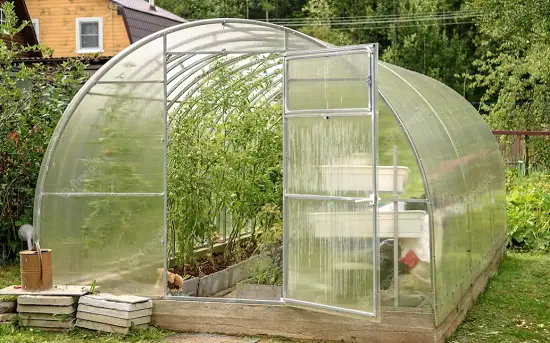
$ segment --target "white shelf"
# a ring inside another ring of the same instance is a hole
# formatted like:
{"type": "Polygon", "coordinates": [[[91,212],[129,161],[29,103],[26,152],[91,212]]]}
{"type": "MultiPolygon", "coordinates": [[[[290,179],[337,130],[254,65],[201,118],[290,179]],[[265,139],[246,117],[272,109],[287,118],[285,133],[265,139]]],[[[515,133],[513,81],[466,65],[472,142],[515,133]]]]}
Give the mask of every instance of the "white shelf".
{"type": "MultiPolygon", "coordinates": [[[[314,231],[315,236],[321,238],[331,238],[344,237],[365,238],[372,237],[372,213],[358,212],[317,212],[319,213],[309,213],[308,220],[314,231]]],[[[399,238],[421,238],[423,235],[423,223],[426,212],[418,210],[410,211],[398,211],[398,218],[399,238]]],[[[394,236],[394,212],[378,212],[378,238],[390,238],[394,236]]]]}
{"type": "MultiPolygon", "coordinates": [[[[360,165],[321,165],[323,187],[326,192],[336,191],[345,191],[366,192],[373,191],[372,182],[372,166],[360,165]]],[[[394,166],[377,166],[378,192],[394,192],[394,166]]],[[[409,167],[397,166],[397,190],[400,194],[404,192],[405,186],[410,171],[409,167]]]]}

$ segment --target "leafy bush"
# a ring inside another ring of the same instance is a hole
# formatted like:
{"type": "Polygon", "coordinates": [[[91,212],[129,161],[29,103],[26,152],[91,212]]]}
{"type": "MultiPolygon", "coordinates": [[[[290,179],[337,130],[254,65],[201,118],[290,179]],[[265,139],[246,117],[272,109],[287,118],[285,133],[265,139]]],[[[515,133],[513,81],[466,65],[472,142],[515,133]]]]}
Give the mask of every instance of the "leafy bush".
{"type": "Polygon", "coordinates": [[[14,68],[14,60],[22,51],[41,50],[39,46],[29,47],[22,47],[13,42],[15,35],[24,29],[28,22],[23,22],[21,26],[16,26],[17,19],[14,12],[14,5],[10,2],[6,2],[2,5],[7,23],[0,25],[0,29],[8,35],[6,41],[0,40],[0,264],[14,259],[21,246],[17,231],[20,225],[32,222],[34,191],[43,155],[58,120],[79,86],[86,78],[85,66],[80,60],[71,60],[54,67],[37,64],[27,66],[22,64],[14,68]]]}
{"type": "Polygon", "coordinates": [[[550,251],[550,174],[546,173],[533,174],[527,177],[519,177],[515,171],[507,171],[507,183],[508,229],[509,245],[515,247],[527,250],[550,251]]]}

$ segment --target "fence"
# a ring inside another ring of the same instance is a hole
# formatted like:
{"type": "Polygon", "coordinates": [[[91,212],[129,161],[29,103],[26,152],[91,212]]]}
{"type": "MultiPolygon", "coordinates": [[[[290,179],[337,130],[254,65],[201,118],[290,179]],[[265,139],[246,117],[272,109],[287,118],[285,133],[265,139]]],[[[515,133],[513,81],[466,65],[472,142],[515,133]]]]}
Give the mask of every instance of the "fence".
{"type": "Polygon", "coordinates": [[[550,152],[550,131],[526,131],[504,130],[496,130],[492,132],[498,140],[500,149],[505,163],[507,167],[519,169],[523,173],[543,169],[547,167],[540,154],[545,150],[550,152]],[[535,150],[532,146],[533,140],[529,140],[529,136],[539,140],[544,140],[544,145],[535,150]]]}

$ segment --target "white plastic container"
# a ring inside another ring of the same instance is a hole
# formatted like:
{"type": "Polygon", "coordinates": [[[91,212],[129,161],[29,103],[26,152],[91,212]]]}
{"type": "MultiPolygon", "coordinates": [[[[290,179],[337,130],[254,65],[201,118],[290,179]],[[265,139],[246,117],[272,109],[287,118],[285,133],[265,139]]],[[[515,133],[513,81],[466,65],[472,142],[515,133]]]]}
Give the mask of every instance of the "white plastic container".
{"type": "MultiPolygon", "coordinates": [[[[372,182],[372,166],[360,165],[325,165],[321,166],[323,189],[328,192],[336,190],[341,191],[351,191],[366,192],[373,191],[372,182]]],[[[393,180],[394,170],[393,166],[377,166],[378,192],[393,192],[394,188],[393,180]]],[[[403,193],[410,170],[408,167],[397,166],[397,189],[398,193],[403,193]]]]}
{"type": "MultiPolygon", "coordinates": [[[[372,237],[372,214],[361,212],[319,212],[309,214],[308,220],[314,231],[315,236],[320,238],[343,237],[348,237],[365,238],[372,237]]],[[[398,211],[398,226],[399,232],[398,237],[403,238],[421,238],[423,235],[423,222],[427,212],[418,210],[398,211]]],[[[378,212],[378,238],[392,238],[394,235],[394,212],[378,212]]]]}

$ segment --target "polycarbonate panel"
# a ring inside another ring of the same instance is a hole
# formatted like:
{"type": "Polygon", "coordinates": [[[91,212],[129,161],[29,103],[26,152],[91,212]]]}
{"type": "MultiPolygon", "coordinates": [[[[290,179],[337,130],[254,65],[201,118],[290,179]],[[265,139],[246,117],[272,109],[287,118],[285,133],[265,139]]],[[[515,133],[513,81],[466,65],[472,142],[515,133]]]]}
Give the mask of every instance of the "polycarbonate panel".
{"type": "Polygon", "coordinates": [[[100,81],[135,81],[139,82],[148,81],[156,81],[161,82],[163,79],[163,39],[160,37],[145,43],[138,46],[133,45],[121,52],[116,56],[107,64],[108,68],[102,76],[100,81]]]}
{"type": "Polygon", "coordinates": [[[315,117],[288,118],[288,193],[303,194],[367,197],[373,189],[372,184],[372,125],[370,116],[344,117],[331,117],[327,119],[321,116],[315,117]]]}
{"type": "Polygon", "coordinates": [[[373,266],[372,213],[368,213],[370,206],[346,201],[324,201],[288,199],[288,209],[287,237],[287,262],[288,266],[286,298],[294,299],[324,305],[372,313],[375,307],[373,303],[373,266]]]}
{"type": "MultiPolygon", "coordinates": [[[[504,191],[504,180],[503,165],[498,146],[483,120],[468,102],[450,88],[425,76],[390,65],[383,65],[391,70],[421,95],[425,103],[429,105],[448,137],[447,141],[451,143],[456,156],[440,166],[439,170],[426,169],[430,192],[434,197],[434,243],[436,251],[440,248],[441,254],[435,253],[436,284],[435,293],[436,322],[440,323],[456,306],[471,284],[494,258],[495,247],[501,244],[502,240],[495,244],[495,237],[501,237],[505,231],[505,202],[502,197],[499,201],[495,195],[504,191]],[[451,190],[450,196],[460,196],[453,201],[442,203],[441,193],[451,190]],[[449,178],[452,174],[456,175],[455,182],[459,182],[465,187],[457,189],[449,178]],[[439,236],[437,225],[438,220],[442,221],[443,235],[439,236]],[[458,180],[461,173],[464,181],[458,180]]],[[[420,145],[422,136],[413,123],[405,125],[418,149],[423,166],[427,166],[431,157],[420,145]]],[[[381,83],[387,82],[387,78],[381,77],[381,83]]],[[[396,99],[391,99],[390,104],[395,105],[396,99]]]]}
{"type": "Polygon", "coordinates": [[[381,306],[386,306],[404,308],[421,308],[425,310],[431,308],[433,304],[431,274],[430,221],[426,203],[413,203],[399,200],[397,206],[397,215],[394,210],[394,186],[399,199],[426,199],[423,178],[415,154],[407,137],[388,104],[380,97],[378,104],[378,166],[385,168],[388,172],[378,177],[378,187],[381,197],[378,218],[378,235],[381,240],[380,254],[381,258],[380,271],[380,298],[381,306]],[[395,262],[407,256],[416,256],[420,261],[412,268],[407,268],[401,263],[397,273],[399,282],[395,282],[395,262]],[[393,174],[394,158],[396,158],[398,178],[394,181],[393,174]],[[396,236],[398,244],[398,254],[394,256],[393,242],[396,236]],[[380,190],[387,190],[383,194],[380,190]],[[401,187],[403,192],[398,192],[401,187]]]}
{"type": "MultiPolygon", "coordinates": [[[[501,154],[494,138],[481,117],[473,107],[455,92],[448,87],[432,79],[416,73],[393,67],[394,70],[404,76],[415,87],[424,94],[426,99],[433,107],[437,109],[440,120],[446,127],[460,157],[466,180],[467,190],[466,200],[470,226],[468,231],[470,235],[468,249],[470,265],[470,273],[466,274],[462,285],[462,294],[469,286],[484,270],[490,263],[494,257],[493,248],[493,229],[502,232],[505,228],[492,227],[491,216],[492,205],[491,198],[491,191],[504,177],[501,154]],[[474,141],[471,136],[477,137],[474,141]]],[[[448,311],[452,310],[452,306],[447,305],[446,300],[441,299],[441,306],[447,306],[448,311]]]]}
{"type": "MultiPolygon", "coordinates": [[[[379,96],[378,107],[378,166],[393,167],[394,155],[394,146],[397,150],[397,166],[403,171],[397,173],[403,177],[398,179],[398,182],[403,179],[403,192],[399,192],[399,197],[403,199],[420,198],[426,199],[423,177],[414,152],[407,136],[403,128],[399,123],[391,108],[387,103],[385,99],[379,96]]],[[[387,189],[392,190],[393,186],[393,176],[388,174],[390,177],[385,176],[384,179],[378,178],[378,189],[387,189]]],[[[388,199],[393,197],[393,192],[388,192],[379,194],[384,199],[388,199]]]]}
{"type": "Polygon", "coordinates": [[[164,148],[163,138],[164,128],[163,119],[162,84],[126,84],[95,85],[85,96],[67,123],[53,153],[43,187],[44,192],[64,193],[83,192],[97,192],[122,193],[131,192],[163,192],[164,148]]]}
{"type": "Polygon", "coordinates": [[[95,281],[102,291],[117,294],[162,295],[164,290],[161,283],[155,287],[158,276],[157,269],[163,267],[164,248],[162,243],[163,235],[163,196],[135,197],[82,197],[44,196],[40,224],[43,229],[40,243],[43,248],[52,249],[53,276],[55,285],[65,284],[89,286],[95,281]]]}
{"type": "Polygon", "coordinates": [[[370,55],[364,52],[358,53],[288,60],[288,70],[287,85],[288,89],[287,110],[338,109],[361,108],[370,108],[369,95],[370,55]]]}
{"type": "Polygon", "coordinates": [[[168,52],[191,52],[220,51],[224,50],[229,51],[256,51],[275,50],[280,51],[284,50],[285,44],[285,38],[284,31],[280,28],[276,28],[254,24],[234,22],[228,23],[218,22],[204,25],[189,27],[184,30],[171,33],[167,36],[168,40],[168,52]]]}
{"type": "MultiPolygon", "coordinates": [[[[381,94],[391,106],[400,119],[408,133],[419,157],[421,167],[425,172],[427,182],[428,198],[431,202],[432,218],[432,262],[438,272],[434,276],[436,283],[433,287],[437,299],[443,294],[448,301],[453,301],[460,298],[463,279],[464,274],[469,273],[467,249],[468,243],[468,236],[466,228],[466,220],[463,209],[466,192],[465,184],[456,152],[443,126],[436,116],[433,110],[420,94],[404,80],[387,68],[386,64],[381,63],[379,69],[381,94]],[[440,279],[445,279],[449,282],[439,283],[440,279]]],[[[435,306],[436,310],[439,304],[436,300],[435,306]]]]}

